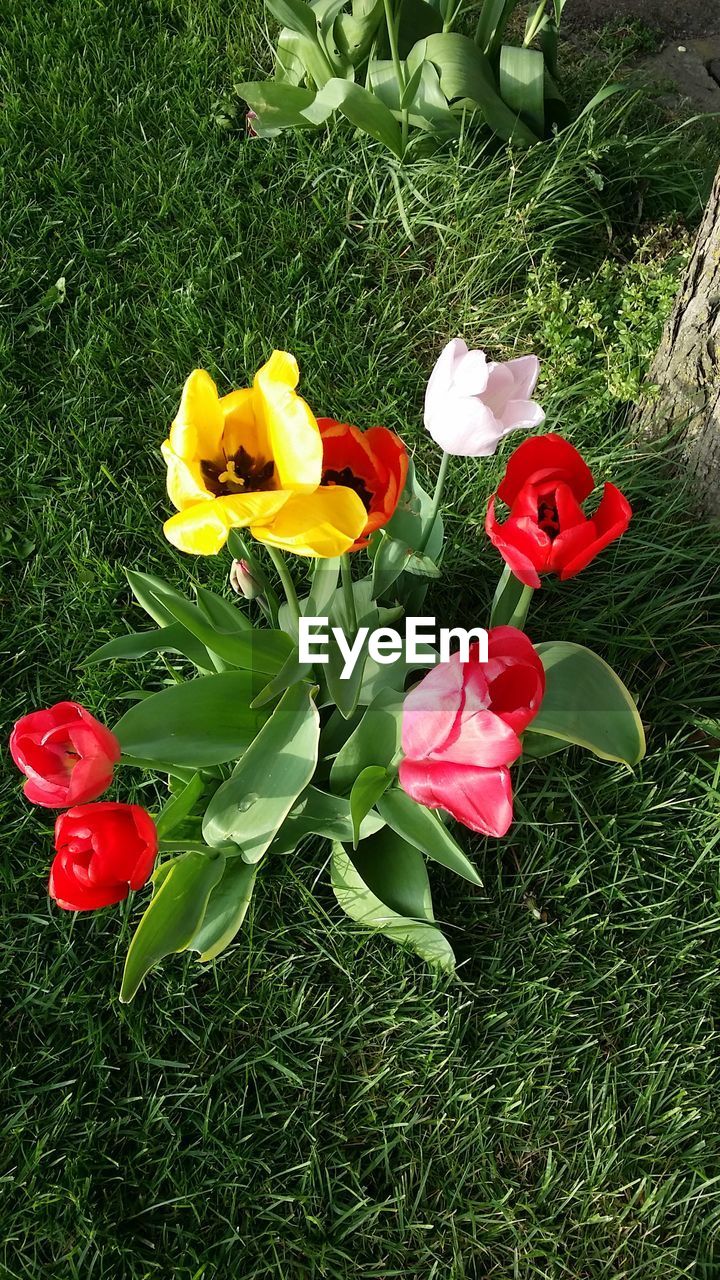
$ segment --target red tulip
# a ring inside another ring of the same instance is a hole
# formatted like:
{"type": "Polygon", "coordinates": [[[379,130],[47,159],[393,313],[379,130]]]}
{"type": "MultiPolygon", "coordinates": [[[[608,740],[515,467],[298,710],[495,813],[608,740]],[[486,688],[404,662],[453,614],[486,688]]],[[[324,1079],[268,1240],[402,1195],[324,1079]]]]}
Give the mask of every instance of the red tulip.
{"type": "Polygon", "coordinates": [[[462,663],[457,653],[446,663],[436,665],[404,699],[402,731],[403,759],[399,767],[399,780],[404,790],[421,805],[444,809],[467,827],[487,835],[504,836],[512,821],[512,794],[509,766],[523,751],[519,736],[537,714],[544,694],[546,674],[528,637],[514,627],[501,626],[488,631],[488,663],[478,662],[478,645],[471,646],[469,662],[462,663]]]}
{"type": "Polygon", "coordinates": [[[102,802],[73,808],[58,817],[55,828],[56,855],[50,871],[49,894],[63,909],[76,911],[97,909],[124,900],[130,891],[144,886],[152,871],[158,847],[157,829],[151,816],[139,806],[114,802],[102,802]]]}
{"type": "Polygon", "coordinates": [[[526,439],[511,455],[501,484],[489,502],[486,520],[486,532],[515,576],[528,587],[539,588],[541,572],[555,572],[563,581],[576,575],[605,547],[627,530],[632,514],[630,504],[614,484],[605,483],[602,498],[594,514],[588,518],[580,505],[596,487],[593,476],[580,454],[570,443],[556,433],[526,439]],[[508,519],[501,525],[494,516],[496,495],[511,509],[508,519]]]}
{"type": "Polygon", "coordinates": [[[83,707],[71,700],[22,717],[15,725],[10,738],[10,750],[15,763],[28,779],[24,786],[25,797],[31,802],[48,807],[63,807],[95,799],[107,789],[112,780],[114,764],[120,759],[121,749],[116,737],[83,707]]]}
{"type": "Polygon", "coordinates": [[[323,460],[322,485],[341,485],[352,489],[358,494],[367,511],[367,521],[360,536],[350,549],[354,551],[366,546],[371,533],[387,524],[395,511],[407,478],[408,460],[405,446],[397,435],[385,427],[375,426],[364,432],[352,425],[340,423],[330,418],[317,418],[323,445],[323,460]]]}

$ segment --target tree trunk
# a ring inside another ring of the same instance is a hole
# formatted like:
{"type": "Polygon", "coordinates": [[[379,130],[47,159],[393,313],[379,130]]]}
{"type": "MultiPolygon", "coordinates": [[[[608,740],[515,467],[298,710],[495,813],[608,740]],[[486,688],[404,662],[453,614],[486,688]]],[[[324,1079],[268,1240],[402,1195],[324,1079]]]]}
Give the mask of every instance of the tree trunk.
{"type": "Polygon", "coordinates": [[[634,413],[634,421],[642,433],[649,437],[661,436],[674,427],[680,427],[688,466],[695,478],[700,498],[708,514],[720,517],[720,174],[719,170],[686,272],[649,374],[649,380],[660,387],[656,395],[641,401],[634,413]]]}

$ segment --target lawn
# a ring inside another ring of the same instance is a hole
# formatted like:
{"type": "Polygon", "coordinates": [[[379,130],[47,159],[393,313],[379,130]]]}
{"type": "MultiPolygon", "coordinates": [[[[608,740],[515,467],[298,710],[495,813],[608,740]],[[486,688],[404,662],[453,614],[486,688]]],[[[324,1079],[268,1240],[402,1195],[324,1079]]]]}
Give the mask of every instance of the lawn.
{"type": "MultiPolygon", "coordinates": [[[[718,1275],[718,969],[720,841],[717,748],[718,541],[674,471],[675,446],[636,446],[622,421],[655,344],[710,180],[711,157],[701,136],[655,124],[646,110],[617,100],[561,141],[508,161],[471,141],[398,177],[377,148],[347,134],[251,143],[213,118],[232,81],[269,63],[256,3],[129,0],[121,7],[79,0],[33,6],[23,0],[4,15],[2,153],[5,261],[2,278],[3,558],[5,736],[17,714],[71,695],[113,720],[139,673],[133,667],[81,668],[83,656],[125,626],[143,626],[123,579],[123,564],[221,586],[230,561],[190,562],[163,542],[159,526],[168,509],[158,448],[188,370],[203,364],[226,390],[243,382],[275,345],[296,352],[313,407],[365,426],[381,420],[413,442],[419,474],[429,479],[438,459],[420,427],[423,385],[439,347],[455,333],[502,354],[534,349],[544,358],[546,422],[583,448],[597,473],[620,484],[636,510],[628,535],[571,584],[548,583],[529,620],[533,640],[577,636],[610,661],[639,699],[650,749],[635,774],[576,752],[522,767],[511,838],[469,843],[486,885],[484,894],[432,867],[438,919],[453,918],[459,977],[436,979],[418,960],[342,919],[312,848],[265,866],[243,934],[216,966],[174,957],[126,1008],[116,1000],[125,949],[146,894],[127,907],[76,919],[49,906],[45,893],[52,820],[24,803],[11,767],[4,792],[1,1278],[92,1280],[418,1277],[422,1280],[674,1280],[718,1275]]],[[[500,564],[482,531],[485,503],[503,460],[456,463],[451,482],[449,584],[433,597],[442,622],[483,623],[500,564]]]]}

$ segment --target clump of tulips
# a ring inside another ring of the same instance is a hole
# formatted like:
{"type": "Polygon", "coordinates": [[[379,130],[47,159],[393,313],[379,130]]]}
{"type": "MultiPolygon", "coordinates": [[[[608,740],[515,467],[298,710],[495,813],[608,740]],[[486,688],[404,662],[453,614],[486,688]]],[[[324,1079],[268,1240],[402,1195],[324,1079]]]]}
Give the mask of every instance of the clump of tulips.
{"type": "Polygon", "coordinates": [[[626,498],[609,482],[592,512],[584,507],[596,485],[590,469],[572,444],[555,433],[526,436],[509,457],[503,480],[486,505],[486,532],[505,563],[487,617],[468,620],[484,636],[440,661],[432,646],[410,657],[383,649],[390,627],[423,610],[429,585],[440,574],[443,550],[442,494],[451,456],[487,458],[510,432],[540,428],[545,417],[534,396],[540,366],[533,355],[496,363],[456,338],[442,352],[427,386],[424,425],[443,451],[433,497],[422,489],[403,441],[384,426],[359,427],[316,415],[297,391],[299,372],[293,356],[276,350],[248,387],[221,396],[208,372],[191,372],[163,450],[173,508],[163,530],[172,545],[193,556],[231,555],[230,592],[223,596],[198,585],[192,598],[156,576],[128,571],[130,590],[156,626],[109,641],[86,660],[169,658],[174,682],[147,690],[110,730],[73,700],[22,717],[9,743],[30,802],[59,811],[48,893],[66,911],[93,911],[119,902],[152,880],[152,894],[128,951],[120,999],[130,1000],[151,968],[170,953],[192,950],[209,962],[233,943],[256,887],[276,856],[329,840],[330,877],[337,901],[353,920],[405,945],[434,965],[452,969],[454,953],[433,917],[426,859],[438,862],[478,887],[481,877],[458,838],[457,823],[486,837],[503,838],[513,823],[512,765],[576,746],[632,767],[644,754],[643,728],[628,689],[600,657],[574,641],[552,639],[535,645],[525,630],[527,611],[544,573],[571,579],[627,529],[632,513],[626,498]],[[168,799],[157,812],[103,797],[123,767],[150,770],[167,778],[168,799]],[[327,651],[308,661],[300,642],[302,629],[325,618],[330,628],[327,651]],[[345,664],[342,647],[353,646],[353,664],[345,664]]]}

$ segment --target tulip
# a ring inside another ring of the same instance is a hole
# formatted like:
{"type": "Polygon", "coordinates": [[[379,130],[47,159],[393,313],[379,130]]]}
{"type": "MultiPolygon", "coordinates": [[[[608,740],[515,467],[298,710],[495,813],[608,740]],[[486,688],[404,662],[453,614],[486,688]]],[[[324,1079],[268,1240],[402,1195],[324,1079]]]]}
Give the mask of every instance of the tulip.
{"type": "Polygon", "coordinates": [[[55,828],[55,856],[49,876],[49,894],[61,908],[72,911],[93,910],[124,900],[131,889],[139,889],[146,883],[153,869],[158,846],[157,830],[154,821],[144,809],[136,805],[108,802],[73,807],[58,817],[55,828]]]}
{"type": "Polygon", "coordinates": [[[593,475],[578,451],[557,433],[526,439],[509,458],[504,478],[489,502],[486,519],[486,532],[515,576],[528,587],[540,588],[540,572],[554,572],[563,580],[576,576],[606,546],[625,533],[633,511],[624,495],[611,483],[605,483],[601,500],[594,514],[588,518],[580,505],[596,487],[593,475]],[[509,517],[502,525],[495,516],[495,499],[498,495],[509,508],[509,517]]]}
{"type": "Polygon", "coordinates": [[[291,497],[298,499],[291,517],[283,516],[277,546],[291,533],[301,555],[339,556],[352,545],[366,521],[366,511],[354,490],[338,486],[328,502],[327,491],[320,490],[323,450],[318,424],[308,405],[295,391],[300,376],[294,356],[277,350],[255,376],[253,386],[219,398],[215,383],[205,370],[196,370],[187,378],[177,416],[162,450],[167,466],[167,491],[178,513],[164,523],[165,536],[179,549],[192,554],[216,554],[224,544],[231,528],[249,527],[254,536],[271,543],[275,525],[291,497]]]}
{"type": "Polygon", "coordinates": [[[16,722],[10,738],[10,751],[15,764],[27,778],[23,792],[29,801],[46,807],[59,808],[95,799],[106,791],[112,780],[114,766],[120,758],[120,744],[112,733],[79,704],[66,700],[47,709],[30,713],[16,722]]]}
{"type": "Polygon", "coordinates": [[[443,809],[472,830],[497,837],[504,836],[512,822],[512,793],[509,766],[522,753],[520,735],[540,709],[545,687],[544,669],[528,637],[514,627],[500,626],[488,632],[488,662],[478,662],[479,645],[471,646],[469,662],[463,663],[457,653],[447,662],[436,665],[404,699],[402,726],[402,748],[404,756],[399,767],[399,783],[412,798],[426,807],[443,809]]]}
{"type": "Polygon", "coordinates": [[[493,455],[500,440],[515,429],[537,427],[544,421],[544,410],[531,399],[539,374],[539,360],[532,355],[512,359],[506,362],[490,362],[483,350],[469,350],[463,339],[455,338],[445,346],[433,370],[426,389],[424,422],[428,432],[446,453],[463,456],[482,457],[493,455]]]}
{"type": "Polygon", "coordinates": [[[249,600],[253,600],[262,594],[263,586],[253,574],[249,564],[246,559],[233,559],[229,579],[231,587],[235,593],[249,600]]]}
{"type": "MultiPolygon", "coordinates": [[[[386,524],[393,515],[405,485],[408,467],[408,457],[404,444],[395,433],[382,426],[375,426],[364,432],[352,425],[340,423],[331,418],[318,418],[323,448],[321,489],[335,490],[339,486],[353,490],[362,502],[365,514],[364,526],[349,550],[354,551],[366,546],[372,533],[386,524]]],[[[296,550],[291,537],[285,542],[278,539],[278,521],[274,525],[265,541],[286,550],[296,550]]],[[[283,511],[282,523],[291,523],[303,499],[291,499],[283,511]]]]}

